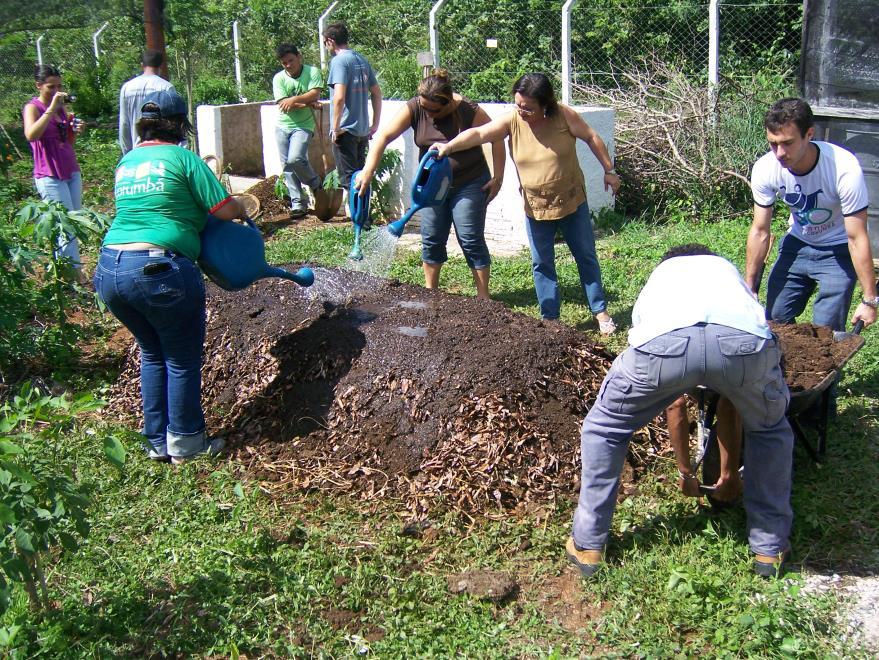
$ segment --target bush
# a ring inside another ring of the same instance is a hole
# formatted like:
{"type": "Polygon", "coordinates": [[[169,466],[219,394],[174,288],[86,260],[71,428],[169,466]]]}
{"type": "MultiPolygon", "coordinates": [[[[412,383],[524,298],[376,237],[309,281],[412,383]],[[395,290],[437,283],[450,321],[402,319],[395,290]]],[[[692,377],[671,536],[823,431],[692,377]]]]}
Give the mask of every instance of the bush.
{"type": "Polygon", "coordinates": [[[192,104],[194,108],[200,105],[221,105],[238,103],[239,101],[237,88],[234,79],[209,76],[201,76],[193,83],[192,98],[192,104]]]}

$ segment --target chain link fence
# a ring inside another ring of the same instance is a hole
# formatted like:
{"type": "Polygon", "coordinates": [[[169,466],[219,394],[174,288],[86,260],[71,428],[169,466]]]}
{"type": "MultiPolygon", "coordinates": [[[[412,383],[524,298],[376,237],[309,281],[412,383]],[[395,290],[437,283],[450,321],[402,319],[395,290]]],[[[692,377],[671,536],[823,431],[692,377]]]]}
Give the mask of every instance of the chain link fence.
{"type": "Polygon", "coordinates": [[[441,65],[449,71],[456,90],[474,101],[509,101],[512,84],[523,73],[541,71],[558,78],[561,67],[561,23],[560,2],[540,4],[526,0],[483,0],[473,4],[451,1],[438,14],[439,48],[441,65]]]}
{"type": "MultiPolygon", "coordinates": [[[[537,0],[450,0],[437,14],[441,66],[449,70],[457,90],[476,101],[507,101],[513,79],[528,71],[544,71],[559,83],[561,66],[561,2],[537,0]]],[[[670,63],[693,78],[707,82],[708,50],[708,4],[703,1],[623,5],[600,0],[575,4],[571,18],[572,80],[575,93],[578,84],[600,84],[615,72],[653,60],[670,63]]],[[[119,86],[140,71],[139,57],[144,45],[143,25],[134,15],[113,16],[100,37],[98,59],[93,52],[92,36],[103,22],[80,27],[21,31],[0,36],[0,122],[18,123],[22,105],[34,94],[33,67],[37,59],[36,40],[41,34],[43,62],[60,66],[66,85],[78,94],[81,115],[112,117],[117,110],[119,86]]],[[[326,22],[346,21],[351,34],[351,46],[363,53],[375,67],[385,97],[404,99],[414,95],[421,76],[415,54],[429,50],[428,16],[432,3],[421,0],[403,0],[385,4],[362,0],[341,0],[326,22]]],[[[802,21],[802,3],[764,0],[760,2],[723,2],[720,6],[720,63],[722,77],[742,80],[767,67],[796,72],[802,21]]],[[[230,16],[203,12],[192,15],[169,15],[168,68],[170,80],[196,104],[239,101],[230,16]]],[[[280,69],[273,51],[282,40],[299,45],[307,63],[320,63],[317,19],[327,7],[326,0],[304,0],[283,10],[266,13],[249,8],[238,16],[240,36],[239,53],[242,76],[241,97],[254,101],[271,98],[271,77],[280,69]]]]}

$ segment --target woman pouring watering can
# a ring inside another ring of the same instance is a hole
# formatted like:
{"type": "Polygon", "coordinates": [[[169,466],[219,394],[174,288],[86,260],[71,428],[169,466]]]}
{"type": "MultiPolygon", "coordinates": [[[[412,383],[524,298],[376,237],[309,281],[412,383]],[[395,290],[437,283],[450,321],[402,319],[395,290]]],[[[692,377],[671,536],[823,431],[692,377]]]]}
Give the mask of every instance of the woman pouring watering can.
{"type": "Polygon", "coordinates": [[[223,439],[208,437],[201,401],[201,367],[205,330],[205,289],[202,274],[196,264],[201,248],[200,234],[210,214],[221,221],[247,217],[240,204],[225,191],[212,171],[196,154],[177,145],[191,132],[184,100],[173,90],[156,92],[145,100],[137,127],[140,144],[120,159],[115,176],[116,215],[104,241],[94,279],[95,289],[110,311],[133,333],[141,352],[141,395],[143,407],[143,434],[149,442],[148,455],[152,460],[180,463],[199,454],[215,454],[223,447],[223,439]]]}
{"type": "Polygon", "coordinates": [[[570,107],[556,102],[551,82],[543,73],[532,73],[521,76],[512,87],[517,110],[488,123],[463,132],[446,144],[439,143],[432,146],[443,156],[476,147],[487,142],[495,143],[509,137],[512,157],[520,179],[532,259],[533,277],[542,319],[558,319],[560,315],[560,294],[555,264],[554,239],[559,228],[576,262],[582,286],[590,308],[597,320],[601,334],[610,335],[617,329],[607,310],[586,195],[585,181],[576,154],[576,139],[583,140],[604,169],[604,185],[616,194],[620,182],[605,144],[595,131],[570,107]]]}
{"type": "MultiPolygon", "coordinates": [[[[445,201],[438,206],[422,208],[419,212],[421,221],[422,257],[426,289],[438,288],[441,267],[448,257],[446,248],[452,224],[465,259],[472,272],[478,298],[489,299],[490,256],[484,237],[486,207],[500,189],[505,163],[505,153],[502,138],[492,143],[493,177],[489,171],[482,149],[479,145],[460,150],[452,160],[452,186],[445,201]]],[[[454,92],[447,71],[437,70],[420,82],[418,92],[376,136],[363,170],[354,182],[359,192],[364,194],[373,177],[382,154],[389,143],[412,127],[420,160],[434,143],[449,141],[470,127],[487,125],[490,120],[487,114],[475,103],[454,92]]]]}

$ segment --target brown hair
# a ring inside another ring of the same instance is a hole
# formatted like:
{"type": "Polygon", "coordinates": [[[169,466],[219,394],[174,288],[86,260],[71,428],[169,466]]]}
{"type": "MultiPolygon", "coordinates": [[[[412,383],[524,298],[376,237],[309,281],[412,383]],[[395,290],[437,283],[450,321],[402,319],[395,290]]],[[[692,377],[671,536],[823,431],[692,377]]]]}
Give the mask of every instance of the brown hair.
{"type": "Polygon", "coordinates": [[[550,117],[554,115],[558,112],[558,107],[551,81],[544,73],[530,73],[523,75],[515,81],[512,90],[513,94],[519,93],[523,96],[534,98],[544,111],[546,116],[550,117]]]}
{"type": "Polygon", "coordinates": [[[453,100],[454,94],[448,71],[444,69],[433,69],[430,75],[423,79],[420,83],[418,89],[418,95],[430,101],[444,105],[450,104],[453,100]]]}
{"type": "Polygon", "coordinates": [[[800,98],[788,97],[775,102],[768,110],[764,118],[764,128],[773,133],[779,133],[785,125],[792,122],[798,127],[802,138],[814,124],[814,118],[811,108],[807,102],[800,98]]]}

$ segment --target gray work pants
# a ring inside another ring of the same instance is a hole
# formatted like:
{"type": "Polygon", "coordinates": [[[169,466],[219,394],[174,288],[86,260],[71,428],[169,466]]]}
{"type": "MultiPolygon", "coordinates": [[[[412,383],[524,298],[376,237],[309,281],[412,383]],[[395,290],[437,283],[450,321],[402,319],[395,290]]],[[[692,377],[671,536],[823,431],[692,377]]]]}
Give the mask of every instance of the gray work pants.
{"type": "Polygon", "coordinates": [[[744,453],[744,496],[750,548],[754,553],[772,556],[788,550],[792,513],[790,501],[793,435],[785,414],[789,399],[789,393],[779,364],[780,352],[775,339],[765,339],[736,329],[714,324],[700,324],[664,334],[637,348],[630,348],[617,357],[603,382],[596,402],[585,418],[581,433],[582,480],[578,506],[574,518],[573,534],[576,545],[583,549],[600,550],[607,544],[623,464],[631,435],[650,421],[681,394],[699,385],[705,386],[728,398],[740,414],[745,432],[744,453]]]}

